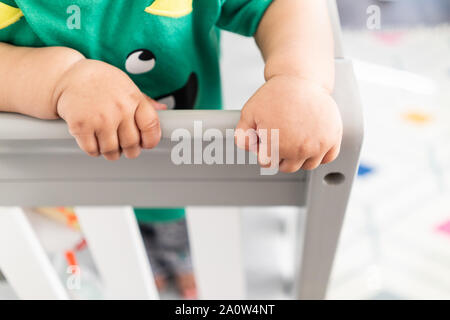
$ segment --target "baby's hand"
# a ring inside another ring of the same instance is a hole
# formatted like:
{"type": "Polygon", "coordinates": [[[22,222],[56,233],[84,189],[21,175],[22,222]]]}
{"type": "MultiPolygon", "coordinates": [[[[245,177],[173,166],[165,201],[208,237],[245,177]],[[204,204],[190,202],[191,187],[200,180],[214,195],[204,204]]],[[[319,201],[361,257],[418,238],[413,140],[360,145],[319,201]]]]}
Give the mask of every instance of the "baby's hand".
{"type": "Polygon", "coordinates": [[[139,156],[141,148],[148,149],[154,148],[159,142],[161,137],[160,123],[155,109],[163,109],[162,105],[144,95],[128,76],[120,70],[108,64],[98,61],[84,59],[78,62],[65,73],[55,92],[57,104],[57,114],[67,122],[70,132],[75,138],[81,149],[91,156],[103,155],[108,160],[119,160],[122,150],[127,158],[135,158],[139,156]]]}
{"type": "MultiPolygon", "coordinates": [[[[338,108],[332,97],[324,88],[309,81],[292,76],[275,76],[265,83],[247,103],[242,110],[241,119],[237,128],[245,131],[249,129],[267,129],[267,137],[271,136],[270,129],[279,129],[279,151],[280,171],[285,172],[295,172],[300,169],[311,170],[316,168],[321,164],[328,163],[336,159],[339,153],[342,136],[342,122],[338,108]]],[[[271,166],[271,159],[263,156],[265,152],[260,152],[258,158],[261,165],[265,167],[271,166]]],[[[236,138],[239,147],[248,149],[252,147],[247,139],[246,145],[239,145],[243,138],[238,134],[236,138]]],[[[270,139],[267,148],[271,152],[270,139]]]]}

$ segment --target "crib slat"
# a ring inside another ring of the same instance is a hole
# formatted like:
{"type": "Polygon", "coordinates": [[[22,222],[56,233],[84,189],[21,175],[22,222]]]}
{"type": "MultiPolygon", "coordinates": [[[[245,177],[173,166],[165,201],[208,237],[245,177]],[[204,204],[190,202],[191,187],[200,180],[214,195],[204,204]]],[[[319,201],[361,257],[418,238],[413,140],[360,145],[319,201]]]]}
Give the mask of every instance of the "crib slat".
{"type": "Polygon", "coordinates": [[[56,273],[38,239],[31,227],[22,209],[18,207],[0,207],[0,268],[17,295],[21,299],[68,299],[66,291],[56,273]]]}
{"type": "Polygon", "coordinates": [[[296,278],[296,297],[300,299],[325,299],[327,287],[340,234],[352,186],[357,170],[363,137],[362,107],[351,62],[347,60],[341,60],[336,65],[337,77],[335,92],[335,100],[341,108],[341,115],[345,125],[344,135],[339,157],[331,163],[320,167],[312,172],[308,190],[307,210],[301,262],[296,278]]]}
{"type": "Polygon", "coordinates": [[[79,220],[82,230],[86,237],[88,244],[105,286],[105,298],[110,299],[158,299],[158,295],[151,270],[133,211],[132,207],[76,207],[75,211],[79,220]]]}
{"type": "Polygon", "coordinates": [[[241,241],[241,213],[239,208],[229,207],[231,208],[190,207],[187,211],[187,219],[191,249],[192,250],[193,262],[200,299],[246,299],[246,289],[243,260],[243,255],[241,241]]]}

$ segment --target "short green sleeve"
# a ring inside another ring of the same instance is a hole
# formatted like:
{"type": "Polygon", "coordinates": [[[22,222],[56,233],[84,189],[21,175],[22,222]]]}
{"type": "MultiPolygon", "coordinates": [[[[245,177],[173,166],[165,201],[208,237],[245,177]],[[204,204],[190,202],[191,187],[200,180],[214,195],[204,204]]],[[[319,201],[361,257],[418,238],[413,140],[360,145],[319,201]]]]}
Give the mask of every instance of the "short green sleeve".
{"type": "Polygon", "coordinates": [[[162,223],[163,222],[172,222],[181,219],[185,217],[185,208],[134,208],[135,213],[136,217],[139,222],[150,222],[154,223],[158,222],[162,223]]]}
{"type": "Polygon", "coordinates": [[[4,42],[19,46],[41,47],[44,44],[42,42],[29,25],[19,7],[14,0],[0,0],[0,42],[4,42]]]}
{"type": "Polygon", "coordinates": [[[0,3],[4,3],[4,4],[16,7],[19,7],[16,5],[16,1],[14,0],[1,0],[0,3]]]}
{"type": "Polygon", "coordinates": [[[273,1],[274,0],[222,0],[221,14],[217,23],[217,26],[222,29],[246,36],[253,36],[256,32],[260,22],[265,12],[273,1]]]}

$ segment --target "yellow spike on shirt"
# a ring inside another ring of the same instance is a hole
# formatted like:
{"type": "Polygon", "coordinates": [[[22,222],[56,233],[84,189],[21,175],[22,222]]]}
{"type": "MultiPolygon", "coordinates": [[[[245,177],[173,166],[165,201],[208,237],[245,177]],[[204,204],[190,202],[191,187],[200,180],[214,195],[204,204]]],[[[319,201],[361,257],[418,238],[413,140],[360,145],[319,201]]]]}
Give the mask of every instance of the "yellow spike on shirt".
{"type": "Polygon", "coordinates": [[[425,124],[431,122],[432,118],[429,114],[418,112],[410,112],[404,115],[405,119],[411,122],[418,124],[425,124]]]}
{"type": "Polygon", "coordinates": [[[5,4],[0,2],[0,30],[5,28],[13,24],[19,20],[23,16],[23,12],[19,9],[5,4]]]}
{"type": "Polygon", "coordinates": [[[155,0],[152,5],[146,8],[145,11],[150,14],[155,15],[177,18],[185,16],[191,13],[193,9],[192,2],[193,4],[193,0],[155,0]]]}

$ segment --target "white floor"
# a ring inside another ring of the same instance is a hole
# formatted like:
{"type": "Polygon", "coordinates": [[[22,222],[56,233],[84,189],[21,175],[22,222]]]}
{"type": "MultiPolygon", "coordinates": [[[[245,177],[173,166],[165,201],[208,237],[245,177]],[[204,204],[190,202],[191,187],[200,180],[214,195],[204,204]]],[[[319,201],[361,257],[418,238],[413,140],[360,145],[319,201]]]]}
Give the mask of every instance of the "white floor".
{"type": "Polygon", "coordinates": [[[355,67],[365,108],[366,126],[366,138],[362,156],[362,167],[373,172],[360,176],[356,183],[337,257],[330,290],[330,298],[349,298],[450,299],[450,231],[448,227],[450,220],[450,62],[450,26],[433,28],[416,28],[379,33],[369,32],[347,32],[344,39],[348,54],[357,60],[355,67]]]}

